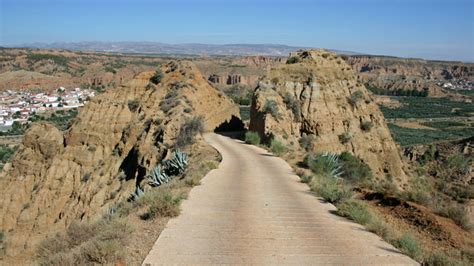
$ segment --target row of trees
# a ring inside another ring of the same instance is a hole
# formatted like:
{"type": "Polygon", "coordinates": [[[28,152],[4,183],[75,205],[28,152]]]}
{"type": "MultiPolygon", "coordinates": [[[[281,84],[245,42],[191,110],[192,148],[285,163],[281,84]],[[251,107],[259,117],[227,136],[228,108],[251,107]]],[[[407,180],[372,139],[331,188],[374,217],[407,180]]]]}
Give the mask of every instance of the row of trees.
{"type": "Polygon", "coordinates": [[[367,86],[368,89],[372,92],[377,95],[400,96],[417,97],[427,97],[429,93],[429,89],[427,88],[423,88],[423,90],[411,89],[399,89],[393,90],[381,88],[371,87],[373,86],[367,86]]]}

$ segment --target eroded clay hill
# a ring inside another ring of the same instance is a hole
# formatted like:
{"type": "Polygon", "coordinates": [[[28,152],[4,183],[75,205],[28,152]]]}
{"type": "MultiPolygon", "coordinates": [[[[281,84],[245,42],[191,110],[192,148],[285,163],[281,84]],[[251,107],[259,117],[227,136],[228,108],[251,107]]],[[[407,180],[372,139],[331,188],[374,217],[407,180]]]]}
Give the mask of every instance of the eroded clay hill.
{"type": "Polygon", "coordinates": [[[393,180],[402,185],[406,180],[406,175],[399,151],[385,123],[383,115],[364,86],[358,83],[356,76],[350,66],[340,57],[333,53],[323,50],[311,50],[307,51],[299,51],[291,55],[287,63],[275,67],[269,71],[256,88],[251,110],[250,130],[256,131],[263,136],[274,136],[290,145],[298,143],[303,136],[314,136],[314,150],[319,151],[328,151],[335,152],[350,151],[360,158],[370,166],[376,177],[382,179],[391,176],[393,180]]]}
{"type": "Polygon", "coordinates": [[[107,92],[95,98],[81,111],[72,127],[65,134],[49,124],[36,124],[26,133],[23,142],[13,160],[11,166],[7,166],[0,180],[0,227],[6,235],[9,256],[18,256],[29,257],[34,246],[47,235],[62,230],[74,221],[95,219],[116,203],[129,197],[136,185],[142,181],[149,170],[170,153],[181,126],[186,120],[196,116],[203,116],[206,130],[212,130],[233,116],[239,116],[239,110],[225,95],[209,85],[192,63],[173,61],[160,68],[164,74],[160,82],[156,85],[150,82],[150,78],[154,75],[154,71],[141,73],[126,85],[107,92]]]}
{"type": "Polygon", "coordinates": [[[408,59],[392,57],[361,55],[347,56],[347,61],[358,74],[360,81],[375,88],[388,90],[409,89],[421,91],[428,88],[430,96],[441,96],[445,95],[440,87],[435,83],[440,82],[448,82],[453,79],[457,79],[474,80],[474,64],[458,62],[431,61],[419,59],[408,59]]]}

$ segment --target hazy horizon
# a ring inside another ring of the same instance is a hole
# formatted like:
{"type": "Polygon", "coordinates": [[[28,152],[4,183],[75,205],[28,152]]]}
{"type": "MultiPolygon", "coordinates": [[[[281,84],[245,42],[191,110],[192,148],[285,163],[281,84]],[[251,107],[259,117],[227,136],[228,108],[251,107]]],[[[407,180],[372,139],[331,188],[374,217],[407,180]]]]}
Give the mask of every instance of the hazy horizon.
{"type": "Polygon", "coordinates": [[[158,42],[168,44],[274,44],[301,47],[316,47],[369,54],[440,60],[474,61],[474,2],[467,0],[442,1],[436,0],[398,0],[388,3],[376,0],[347,1],[335,0],[297,1],[281,0],[272,1],[266,0],[252,1],[246,0],[219,1],[215,0],[193,1],[189,0],[165,1],[137,0],[96,1],[86,0],[2,0],[0,6],[0,46],[18,46],[26,44],[63,42],[67,43],[88,42],[158,42]]]}

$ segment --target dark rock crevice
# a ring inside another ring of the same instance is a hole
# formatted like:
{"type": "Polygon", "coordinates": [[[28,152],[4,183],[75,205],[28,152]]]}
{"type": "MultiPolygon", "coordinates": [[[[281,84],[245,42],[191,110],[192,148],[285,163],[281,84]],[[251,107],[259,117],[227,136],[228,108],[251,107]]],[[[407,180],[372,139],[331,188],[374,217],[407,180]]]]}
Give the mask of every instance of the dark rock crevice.
{"type": "Polygon", "coordinates": [[[214,132],[236,132],[243,131],[245,130],[245,126],[241,119],[235,116],[232,116],[230,120],[225,122],[221,124],[216,128],[215,128],[214,132]]]}

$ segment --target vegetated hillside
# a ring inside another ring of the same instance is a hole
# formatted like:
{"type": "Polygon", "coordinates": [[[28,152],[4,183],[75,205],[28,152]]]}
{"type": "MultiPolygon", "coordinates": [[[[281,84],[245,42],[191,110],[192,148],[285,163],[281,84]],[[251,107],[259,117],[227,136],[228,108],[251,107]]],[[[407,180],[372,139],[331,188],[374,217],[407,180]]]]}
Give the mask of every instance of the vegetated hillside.
{"type": "MultiPolygon", "coordinates": [[[[139,54],[100,53],[59,50],[29,49],[10,49],[0,48],[0,90],[13,89],[22,89],[49,91],[55,90],[61,86],[69,88],[74,87],[91,88],[101,92],[109,88],[116,88],[126,83],[138,73],[148,70],[152,70],[156,65],[170,59],[170,57],[165,55],[139,54]]],[[[258,79],[272,66],[280,63],[285,59],[281,57],[261,56],[215,56],[211,57],[181,56],[181,58],[193,61],[205,77],[216,86],[232,95],[239,97],[246,97],[246,93],[257,84],[258,79]]]]}
{"type": "Polygon", "coordinates": [[[406,182],[406,175],[398,148],[392,138],[385,122],[383,115],[364,86],[358,82],[353,70],[339,55],[323,50],[311,50],[307,51],[299,51],[291,56],[286,64],[273,67],[259,84],[255,91],[251,109],[250,130],[256,131],[265,139],[276,138],[287,143],[295,145],[299,142],[311,142],[314,150],[336,152],[349,151],[359,157],[370,166],[378,180],[393,179],[401,186],[406,182]]]}
{"type": "Polygon", "coordinates": [[[41,123],[35,124],[27,131],[21,144],[11,163],[6,165],[0,180],[0,226],[6,240],[7,256],[29,260],[36,245],[47,236],[63,230],[75,221],[92,221],[119,202],[127,199],[144,182],[146,176],[157,163],[170,156],[180,142],[186,142],[186,134],[194,125],[193,120],[201,115],[205,130],[212,130],[233,116],[238,117],[238,106],[234,105],[223,93],[210,86],[193,64],[185,61],[170,61],[159,70],[140,73],[127,84],[96,97],[81,110],[70,129],[64,133],[51,124],[41,123]]]}
{"type": "Polygon", "coordinates": [[[59,86],[68,87],[74,87],[91,88],[102,91],[108,88],[114,88],[127,83],[131,79],[137,74],[144,71],[153,69],[159,62],[163,62],[168,58],[158,58],[150,56],[146,57],[142,56],[129,56],[117,54],[106,54],[74,52],[62,50],[13,49],[0,48],[0,90],[13,89],[40,89],[46,91],[56,90],[59,86]]]}
{"type": "Polygon", "coordinates": [[[421,96],[426,95],[422,92],[426,91],[431,96],[441,96],[445,95],[441,87],[436,84],[438,82],[448,82],[454,79],[461,79],[470,81],[474,81],[474,64],[457,62],[430,61],[419,59],[408,59],[392,57],[361,55],[346,56],[347,61],[357,73],[359,80],[379,94],[392,95],[396,93],[402,96],[412,95],[421,96]],[[416,90],[416,93],[411,92],[416,90]]]}
{"type": "MultiPolygon", "coordinates": [[[[471,230],[474,223],[474,147],[473,145],[474,137],[471,133],[471,136],[465,139],[420,145],[414,145],[404,148],[404,155],[410,161],[410,166],[417,175],[414,179],[412,191],[405,195],[410,200],[426,206],[438,215],[450,218],[459,226],[467,231],[471,230]]],[[[452,233],[445,237],[454,243],[450,244],[455,247],[460,246],[472,252],[474,249],[473,243],[459,238],[458,233],[452,233]]],[[[471,254],[470,259],[474,259],[471,254]]],[[[441,235],[436,236],[441,238],[441,235]]]]}

